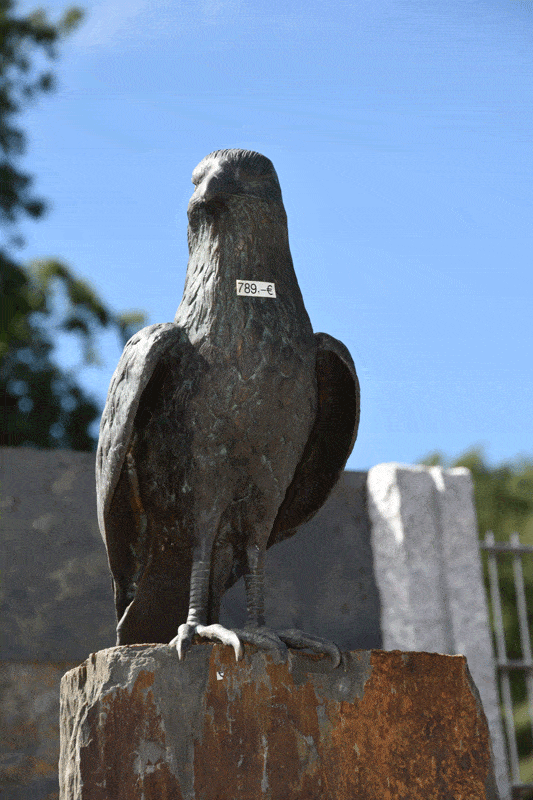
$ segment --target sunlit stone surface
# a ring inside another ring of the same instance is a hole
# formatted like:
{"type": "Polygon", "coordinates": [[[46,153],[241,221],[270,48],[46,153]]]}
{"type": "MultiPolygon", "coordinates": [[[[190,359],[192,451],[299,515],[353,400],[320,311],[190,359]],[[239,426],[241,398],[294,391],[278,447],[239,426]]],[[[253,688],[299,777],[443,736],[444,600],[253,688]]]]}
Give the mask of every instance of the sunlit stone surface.
{"type": "Polygon", "coordinates": [[[173,649],[163,645],[121,647],[100,651],[65,676],[62,682],[60,800],[249,800],[263,797],[272,800],[449,800],[496,800],[487,723],[464,657],[427,653],[356,651],[343,654],[343,665],[333,671],[326,657],[291,653],[289,663],[275,663],[270,656],[247,647],[244,660],[236,664],[231,648],[197,643],[180,663],[173,649]]]}

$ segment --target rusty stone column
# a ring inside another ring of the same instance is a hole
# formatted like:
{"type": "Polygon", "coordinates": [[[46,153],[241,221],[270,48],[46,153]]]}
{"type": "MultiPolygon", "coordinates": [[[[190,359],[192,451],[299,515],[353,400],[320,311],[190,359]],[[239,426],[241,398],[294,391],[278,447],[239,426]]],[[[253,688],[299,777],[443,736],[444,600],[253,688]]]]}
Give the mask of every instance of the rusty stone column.
{"type": "Polygon", "coordinates": [[[421,652],[356,651],[343,654],[343,664],[333,671],[326,657],[292,653],[286,665],[248,646],[243,661],[235,663],[232,649],[204,642],[194,646],[180,663],[174,650],[165,645],[140,645],[113,648],[95,653],[83,664],[64,675],[61,690],[61,747],[60,770],[61,800],[346,800],[497,800],[487,723],[464,657],[421,652]]]}

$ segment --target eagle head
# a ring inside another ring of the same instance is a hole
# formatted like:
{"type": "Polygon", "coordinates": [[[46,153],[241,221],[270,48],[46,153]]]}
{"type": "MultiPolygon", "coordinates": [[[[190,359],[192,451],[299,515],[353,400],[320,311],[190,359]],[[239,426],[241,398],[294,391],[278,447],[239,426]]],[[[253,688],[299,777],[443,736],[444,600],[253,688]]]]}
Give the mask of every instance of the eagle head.
{"type": "Polygon", "coordinates": [[[269,205],[273,203],[283,208],[282,194],[278,178],[272,162],[266,157],[256,152],[239,149],[216,150],[204,158],[193,171],[192,178],[195,189],[188,206],[188,216],[191,223],[199,209],[216,214],[220,212],[232,202],[232,198],[244,198],[248,201],[254,199],[262,201],[269,205]]]}

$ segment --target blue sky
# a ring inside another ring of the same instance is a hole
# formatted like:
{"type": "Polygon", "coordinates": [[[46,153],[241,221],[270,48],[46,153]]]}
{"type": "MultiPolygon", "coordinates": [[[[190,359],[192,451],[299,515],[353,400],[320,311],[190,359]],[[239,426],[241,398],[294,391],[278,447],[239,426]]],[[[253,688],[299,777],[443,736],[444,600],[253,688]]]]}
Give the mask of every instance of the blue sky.
{"type": "MultiPolygon", "coordinates": [[[[528,0],[310,0],[266,5],[254,0],[88,0],[84,25],[63,44],[55,68],[59,91],[43,99],[21,120],[30,137],[24,165],[36,178],[35,190],[50,200],[51,210],[44,220],[23,226],[27,242],[21,258],[58,256],[89,281],[115,310],[142,308],[150,323],[171,320],[181,298],[187,260],[186,213],[192,168],[210,151],[228,146],[259,150],[273,160],[281,182],[295,267],[313,327],[342,339],[352,353],[362,384],[361,430],[348,466],[360,470],[384,461],[414,462],[436,448],[453,456],[481,444],[492,462],[532,453],[533,367],[531,321],[533,306],[533,4],[528,0]]],[[[102,339],[103,367],[83,369],[80,380],[103,403],[120,350],[112,335],[102,339]]],[[[58,354],[62,364],[75,365],[75,347],[63,341],[58,354]]],[[[67,4],[53,1],[44,6],[55,20],[67,4]]],[[[18,11],[32,10],[36,4],[23,2],[18,11]]]]}

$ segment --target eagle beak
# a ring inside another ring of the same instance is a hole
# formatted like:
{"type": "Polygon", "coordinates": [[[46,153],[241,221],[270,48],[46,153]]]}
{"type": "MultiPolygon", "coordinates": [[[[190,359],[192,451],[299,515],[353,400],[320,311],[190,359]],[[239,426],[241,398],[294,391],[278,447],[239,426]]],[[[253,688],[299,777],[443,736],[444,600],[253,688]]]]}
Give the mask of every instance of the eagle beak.
{"type": "Polygon", "coordinates": [[[220,200],[221,198],[235,193],[237,189],[237,185],[232,177],[224,174],[223,172],[218,171],[206,176],[202,182],[198,186],[193,196],[195,202],[208,204],[216,200],[220,200]]]}

